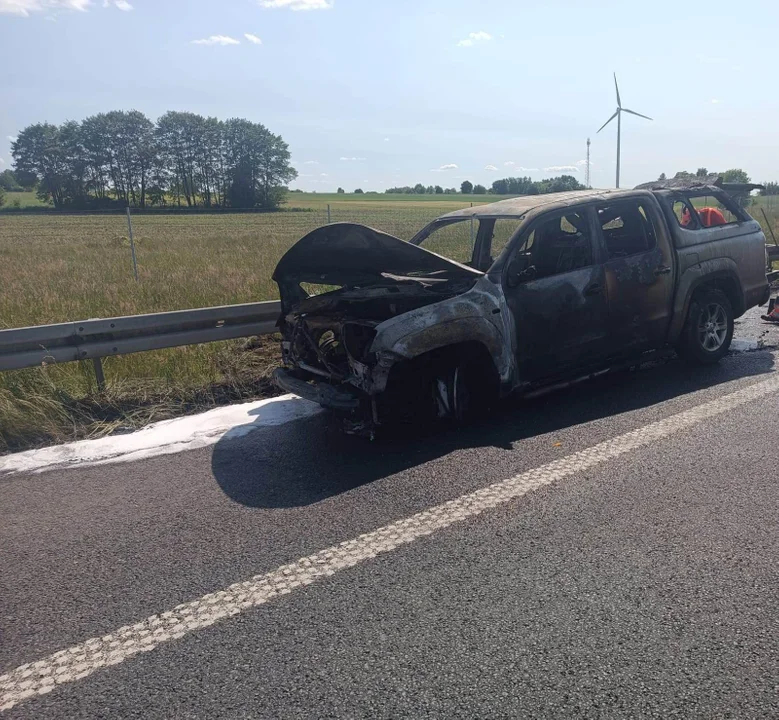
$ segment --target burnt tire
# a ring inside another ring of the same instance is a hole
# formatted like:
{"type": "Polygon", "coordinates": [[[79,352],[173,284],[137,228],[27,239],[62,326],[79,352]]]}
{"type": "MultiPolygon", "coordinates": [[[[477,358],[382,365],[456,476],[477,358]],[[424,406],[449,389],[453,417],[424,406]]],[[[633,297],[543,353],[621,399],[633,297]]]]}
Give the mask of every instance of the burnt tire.
{"type": "Polygon", "coordinates": [[[458,424],[467,424],[482,418],[495,403],[498,396],[497,380],[491,363],[487,364],[484,358],[470,352],[463,352],[450,359],[443,360],[436,364],[431,381],[431,388],[434,412],[437,417],[458,424]]]}
{"type": "Polygon", "coordinates": [[[686,321],[677,345],[677,352],[682,359],[693,365],[708,365],[716,363],[729,351],[734,331],[734,315],[731,303],[725,293],[716,289],[709,289],[697,293],[691,301],[686,321]]]}

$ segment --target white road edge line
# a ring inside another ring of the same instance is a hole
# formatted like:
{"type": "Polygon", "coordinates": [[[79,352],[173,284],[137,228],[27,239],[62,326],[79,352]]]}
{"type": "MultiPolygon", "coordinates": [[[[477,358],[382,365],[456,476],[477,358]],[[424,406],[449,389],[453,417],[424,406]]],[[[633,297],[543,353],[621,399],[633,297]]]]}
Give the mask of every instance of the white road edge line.
{"type": "Polygon", "coordinates": [[[522,496],[531,491],[656,442],[711,418],[779,390],[779,374],[770,379],[600,443],[589,448],[470,493],[280,567],[273,571],[233,585],[119,629],[107,635],[93,638],[32,663],[25,664],[0,676],[0,711],[9,709],[27,699],[53,691],[56,686],[84,678],[102,668],[118,664],[140,653],[258,606],[381,554],[390,552],[413,541],[522,496]]]}

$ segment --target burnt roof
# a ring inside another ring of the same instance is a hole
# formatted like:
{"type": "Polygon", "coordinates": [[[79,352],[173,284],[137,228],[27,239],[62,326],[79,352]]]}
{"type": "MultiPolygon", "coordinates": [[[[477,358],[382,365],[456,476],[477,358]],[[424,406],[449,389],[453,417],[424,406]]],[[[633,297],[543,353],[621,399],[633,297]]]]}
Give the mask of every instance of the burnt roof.
{"type": "Polygon", "coordinates": [[[524,195],[478,206],[460,209],[443,215],[440,219],[451,219],[463,217],[520,217],[537,208],[553,205],[571,205],[587,199],[594,199],[613,200],[615,196],[632,193],[632,190],[605,189],[589,189],[584,190],[532,195],[524,195]]]}
{"type": "Polygon", "coordinates": [[[637,185],[635,189],[656,191],[657,190],[688,190],[692,191],[721,190],[732,192],[747,192],[757,189],[763,189],[763,185],[755,183],[726,183],[718,173],[700,177],[696,176],[689,176],[653,181],[637,185]]]}
{"type": "Polygon", "coordinates": [[[722,182],[720,174],[710,174],[706,176],[688,176],[671,178],[644,183],[636,186],[636,189],[655,190],[676,189],[695,190],[711,188],[716,188],[722,182]]]}

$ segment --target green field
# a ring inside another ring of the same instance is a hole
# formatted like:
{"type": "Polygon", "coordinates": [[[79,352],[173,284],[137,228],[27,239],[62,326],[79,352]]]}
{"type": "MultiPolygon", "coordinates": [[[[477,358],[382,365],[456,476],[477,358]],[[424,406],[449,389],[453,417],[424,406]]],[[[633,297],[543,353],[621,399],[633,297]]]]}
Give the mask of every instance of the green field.
{"type": "Polygon", "coordinates": [[[38,208],[50,207],[38,198],[36,192],[32,191],[24,191],[20,192],[6,192],[4,205],[0,207],[0,211],[5,210],[12,210],[18,207],[23,208],[33,207],[38,208]]]}
{"type": "MultiPolygon", "coordinates": [[[[72,215],[0,213],[0,326],[4,328],[274,299],[278,291],[270,277],[278,259],[298,238],[326,222],[329,203],[332,221],[360,222],[406,239],[440,214],[476,203],[501,199],[494,196],[415,196],[308,194],[292,193],[286,211],[276,213],[196,214],[135,214],[133,222],[141,282],[133,281],[126,217],[115,214],[72,215]]],[[[92,366],[85,363],[74,363],[0,374],[0,451],[31,445],[108,432],[119,426],[137,426],[154,419],[270,392],[268,374],[279,356],[276,341],[269,338],[248,349],[246,341],[235,341],[109,358],[105,362],[108,390],[97,396],[92,366]]],[[[765,207],[779,237],[779,198],[762,198],[749,211],[763,222],[759,207],[765,207]]]]}

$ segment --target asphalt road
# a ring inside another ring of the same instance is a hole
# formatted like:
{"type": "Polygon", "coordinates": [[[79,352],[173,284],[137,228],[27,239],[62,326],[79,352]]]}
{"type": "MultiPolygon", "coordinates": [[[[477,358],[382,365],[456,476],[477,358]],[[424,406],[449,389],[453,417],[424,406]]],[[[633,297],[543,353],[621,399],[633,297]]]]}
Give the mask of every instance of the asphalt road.
{"type": "Polygon", "coordinates": [[[605,378],[529,401],[510,402],[484,426],[457,432],[436,428],[375,443],[343,436],[322,416],[224,441],[211,448],[132,463],[0,478],[0,674],[9,718],[462,717],[779,717],[779,449],[777,352],[765,350],[731,355],[717,367],[693,371],[672,361],[605,378]],[[67,672],[42,695],[34,666],[23,679],[18,666],[41,660],[41,675],[62,661],[67,672]],[[181,624],[179,604],[192,602],[197,620],[181,624]],[[143,629],[164,621],[166,610],[175,617],[158,635],[143,629]],[[111,657],[107,640],[83,642],[109,634],[121,648],[111,657]],[[242,590],[202,597],[256,578],[242,590]],[[148,653],[133,650],[150,637],[148,653]],[[312,562],[299,559],[332,548],[312,562]],[[75,645],[74,655],[50,656],[75,645]]]}

